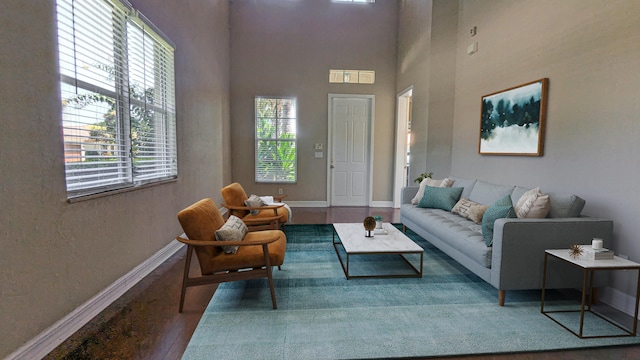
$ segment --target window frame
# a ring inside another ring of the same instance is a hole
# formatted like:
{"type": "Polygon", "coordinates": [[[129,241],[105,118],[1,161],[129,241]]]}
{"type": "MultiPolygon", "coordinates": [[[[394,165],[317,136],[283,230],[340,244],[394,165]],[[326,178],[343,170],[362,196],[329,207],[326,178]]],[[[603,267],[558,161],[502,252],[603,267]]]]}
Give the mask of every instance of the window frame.
{"type": "Polygon", "coordinates": [[[254,167],[254,179],[256,183],[275,184],[293,184],[297,183],[298,168],[297,163],[298,159],[297,124],[298,120],[297,107],[297,98],[293,97],[275,96],[256,96],[254,100],[254,128],[255,132],[254,153],[255,158],[254,167]],[[274,143],[271,151],[273,156],[272,163],[281,163],[277,166],[271,171],[264,173],[264,164],[270,161],[260,161],[264,154],[261,154],[261,143],[270,142],[274,143]],[[258,107],[259,101],[271,100],[276,102],[276,107],[270,116],[261,116],[258,107]],[[260,137],[261,132],[262,134],[261,121],[272,120],[274,128],[275,135],[268,137],[260,137]],[[278,110],[278,103],[286,102],[293,102],[293,112],[292,116],[281,116],[278,110]],[[282,159],[282,155],[289,157],[293,148],[293,159],[282,159]],[[282,130],[282,127],[289,127],[289,130],[282,130]],[[281,137],[290,135],[294,136],[291,138],[281,137]],[[286,147],[280,147],[285,144],[290,144],[286,147]],[[282,163],[289,163],[283,167],[282,163]],[[291,170],[287,171],[287,167],[291,167],[291,170]]]}
{"type": "Polygon", "coordinates": [[[177,179],[177,152],[174,56],[175,45],[145,17],[124,0],[102,0],[90,2],[79,0],[57,0],[56,6],[58,47],[62,111],[61,120],[63,133],[65,177],[68,201],[131,190],[150,184],[156,184],[177,179]],[[138,89],[140,76],[133,73],[135,60],[143,61],[142,90],[138,89]],[[134,39],[143,39],[141,47],[134,39]]]}

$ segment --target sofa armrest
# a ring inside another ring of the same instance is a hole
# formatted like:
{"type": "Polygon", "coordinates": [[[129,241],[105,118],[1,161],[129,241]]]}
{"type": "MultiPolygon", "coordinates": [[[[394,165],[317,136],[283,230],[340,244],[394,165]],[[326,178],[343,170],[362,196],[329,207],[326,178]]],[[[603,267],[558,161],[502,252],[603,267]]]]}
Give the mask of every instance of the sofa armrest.
{"type": "MultiPolygon", "coordinates": [[[[612,243],[613,221],[607,219],[586,217],[572,218],[518,219],[499,219],[495,221],[492,255],[492,272],[491,283],[500,290],[529,289],[540,288],[542,283],[544,256],[544,251],[548,249],[568,249],[571,244],[590,244],[593,237],[603,238],[605,248],[611,248],[612,243]]],[[[567,281],[572,275],[567,274],[567,281]]],[[[562,278],[557,281],[562,282],[562,278]]]]}
{"type": "Polygon", "coordinates": [[[401,196],[402,204],[411,204],[411,200],[414,198],[418,191],[419,187],[420,186],[409,186],[407,187],[403,187],[401,191],[401,196]]]}

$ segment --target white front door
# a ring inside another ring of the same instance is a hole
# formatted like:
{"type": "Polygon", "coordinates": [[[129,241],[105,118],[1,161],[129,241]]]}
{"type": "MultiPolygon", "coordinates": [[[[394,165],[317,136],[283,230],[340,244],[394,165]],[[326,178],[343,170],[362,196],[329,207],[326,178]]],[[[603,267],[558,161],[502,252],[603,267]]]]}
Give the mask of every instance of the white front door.
{"type": "Polygon", "coordinates": [[[329,99],[330,115],[329,141],[330,145],[329,172],[330,205],[335,206],[368,206],[370,201],[371,168],[370,164],[371,152],[371,132],[373,115],[372,110],[373,96],[366,96],[330,95],[329,99]]]}

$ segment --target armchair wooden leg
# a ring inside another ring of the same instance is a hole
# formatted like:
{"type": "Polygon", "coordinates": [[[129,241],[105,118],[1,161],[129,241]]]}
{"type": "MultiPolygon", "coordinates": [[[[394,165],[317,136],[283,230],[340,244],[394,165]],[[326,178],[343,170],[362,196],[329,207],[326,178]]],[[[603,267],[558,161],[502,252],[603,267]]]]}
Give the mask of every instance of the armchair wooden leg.
{"type": "Polygon", "coordinates": [[[406,227],[403,223],[402,228],[403,233],[406,233],[406,227]]]}
{"type": "Polygon", "coordinates": [[[277,309],[277,306],[275,294],[275,290],[271,267],[270,262],[268,251],[268,247],[266,243],[263,245],[263,251],[265,259],[266,268],[269,284],[271,295],[273,305],[273,309],[277,309]]]}
{"type": "Polygon", "coordinates": [[[187,247],[187,251],[185,263],[185,267],[184,271],[183,278],[181,293],[179,308],[179,313],[182,313],[183,309],[183,307],[186,291],[190,266],[193,250],[193,246],[189,245],[187,247]]]}
{"type": "Polygon", "coordinates": [[[498,293],[498,302],[499,306],[504,306],[505,302],[506,294],[506,290],[499,290],[498,293]]]}

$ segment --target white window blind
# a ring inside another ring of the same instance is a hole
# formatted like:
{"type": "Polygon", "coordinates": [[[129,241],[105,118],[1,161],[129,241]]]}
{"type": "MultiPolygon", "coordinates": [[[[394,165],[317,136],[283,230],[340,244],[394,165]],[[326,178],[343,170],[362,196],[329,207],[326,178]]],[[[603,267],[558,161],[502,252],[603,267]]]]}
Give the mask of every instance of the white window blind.
{"type": "Polygon", "coordinates": [[[288,98],[255,97],[256,128],[256,145],[255,180],[260,183],[295,183],[297,179],[297,140],[296,136],[297,116],[296,99],[288,98]]]}
{"type": "Polygon", "coordinates": [[[148,21],[133,10],[128,3],[105,0],[86,1],[78,0],[57,0],[59,58],[61,82],[62,116],[67,191],[70,198],[177,177],[176,135],[175,130],[176,122],[174,84],[173,47],[159,35],[148,21]]]}

